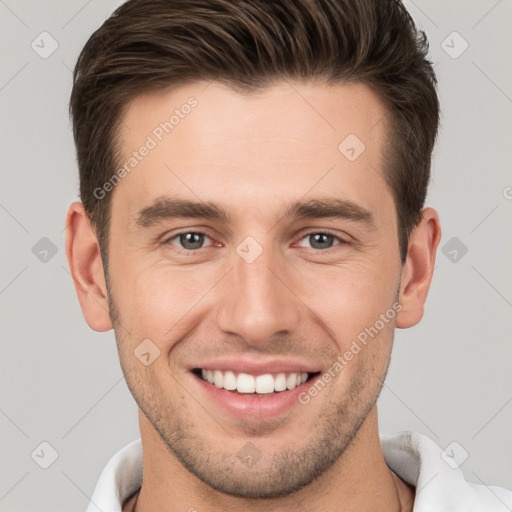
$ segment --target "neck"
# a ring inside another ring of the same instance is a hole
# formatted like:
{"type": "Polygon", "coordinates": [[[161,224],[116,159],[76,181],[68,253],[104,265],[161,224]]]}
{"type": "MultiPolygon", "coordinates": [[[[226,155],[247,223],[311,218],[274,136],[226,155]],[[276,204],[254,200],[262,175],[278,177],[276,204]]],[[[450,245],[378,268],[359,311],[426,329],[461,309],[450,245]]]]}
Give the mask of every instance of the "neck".
{"type": "Polygon", "coordinates": [[[166,446],[145,416],[139,410],[139,418],[144,458],[143,484],[139,493],[126,502],[123,507],[123,512],[148,512],[156,510],[166,510],[170,512],[188,510],[207,510],[211,512],[240,509],[249,512],[285,512],[298,507],[313,512],[354,512],[362,510],[378,510],[384,512],[412,512],[415,493],[414,488],[403,481],[389,469],[384,459],[378,431],[377,411],[375,406],[363,423],[356,436],[339,459],[326,471],[309,485],[291,494],[273,499],[249,499],[231,496],[218,492],[205,484],[183,467],[166,446]]]}

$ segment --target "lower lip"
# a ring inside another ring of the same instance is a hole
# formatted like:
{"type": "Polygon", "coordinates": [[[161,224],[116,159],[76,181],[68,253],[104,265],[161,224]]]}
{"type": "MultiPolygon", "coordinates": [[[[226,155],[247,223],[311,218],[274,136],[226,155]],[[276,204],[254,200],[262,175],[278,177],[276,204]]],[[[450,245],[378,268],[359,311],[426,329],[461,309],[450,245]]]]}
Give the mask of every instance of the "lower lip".
{"type": "Polygon", "coordinates": [[[220,406],[224,410],[233,417],[241,419],[260,420],[271,419],[290,412],[293,407],[297,405],[302,405],[297,397],[314,383],[321,375],[316,375],[304,383],[291,390],[288,390],[267,395],[241,394],[216,387],[191,372],[192,376],[209,399],[220,406]]]}

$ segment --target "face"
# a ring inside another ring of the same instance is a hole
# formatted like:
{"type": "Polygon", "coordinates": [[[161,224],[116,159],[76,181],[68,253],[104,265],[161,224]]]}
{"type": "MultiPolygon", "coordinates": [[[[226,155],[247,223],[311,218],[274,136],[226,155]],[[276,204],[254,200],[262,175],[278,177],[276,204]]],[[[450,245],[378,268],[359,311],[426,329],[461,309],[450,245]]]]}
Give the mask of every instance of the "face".
{"type": "Polygon", "coordinates": [[[280,84],[243,96],[215,82],[199,83],[132,101],[123,115],[121,159],[130,169],[113,189],[109,257],[109,298],[122,369],[137,404],[167,447],[191,473],[215,489],[231,495],[262,498],[290,492],[311,482],[340,458],[374,406],[388,368],[395,325],[394,319],[401,269],[398,246],[396,213],[391,193],[383,179],[384,107],[375,95],[362,84],[330,86],[320,83],[280,84]],[[172,126],[163,124],[175,113],[172,126]]]}

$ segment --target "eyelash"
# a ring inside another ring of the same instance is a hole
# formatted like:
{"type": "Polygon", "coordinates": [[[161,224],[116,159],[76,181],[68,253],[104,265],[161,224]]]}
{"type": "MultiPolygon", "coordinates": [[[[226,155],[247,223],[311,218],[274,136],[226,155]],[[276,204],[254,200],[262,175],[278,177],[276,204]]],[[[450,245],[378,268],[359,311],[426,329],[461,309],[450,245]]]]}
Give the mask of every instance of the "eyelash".
{"type": "MultiPolygon", "coordinates": [[[[313,230],[302,235],[299,242],[312,235],[319,234],[330,235],[340,243],[326,249],[320,249],[310,248],[318,253],[329,254],[333,251],[337,250],[338,246],[348,245],[351,243],[340,237],[334,233],[328,230],[313,230]]],[[[163,245],[170,245],[171,241],[183,235],[189,234],[191,233],[199,235],[203,235],[211,240],[213,239],[202,231],[195,231],[192,230],[188,231],[183,231],[175,234],[163,241],[163,245]]],[[[198,253],[204,249],[208,249],[210,247],[203,247],[196,249],[184,249],[177,251],[179,254],[198,253]]]]}

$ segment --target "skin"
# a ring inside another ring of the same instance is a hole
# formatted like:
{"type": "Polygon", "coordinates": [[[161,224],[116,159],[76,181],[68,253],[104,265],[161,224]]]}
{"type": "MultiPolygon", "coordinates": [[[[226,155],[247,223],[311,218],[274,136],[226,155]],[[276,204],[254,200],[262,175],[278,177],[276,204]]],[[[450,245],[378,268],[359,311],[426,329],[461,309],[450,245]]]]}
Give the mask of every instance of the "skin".
{"type": "Polygon", "coordinates": [[[125,157],[142,145],[153,129],[192,95],[199,103],[113,190],[108,290],[95,233],[80,203],[73,203],[67,212],[67,256],[84,316],[90,328],[100,332],[114,328],[122,369],[139,408],[139,420],[144,456],[144,481],[140,493],[124,504],[124,511],[178,510],[315,511],[412,511],[415,489],[400,479],[386,466],[379,438],[376,402],[389,365],[395,328],[409,328],[421,321],[441,235],[439,216],[433,208],[424,208],[422,219],[411,235],[406,264],[400,264],[396,214],[391,192],[383,179],[382,148],[386,142],[385,107],[374,93],[363,84],[329,86],[318,82],[300,83],[283,81],[255,94],[241,95],[218,83],[195,83],[156,95],[138,96],[123,114],[122,146],[125,157]],[[310,362],[324,373],[364,329],[374,324],[398,299],[402,309],[307,405],[295,404],[287,414],[271,420],[236,419],[206,400],[187,368],[224,355],[272,356],[310,362]],[[162,195],[219,203],[231,216],[229,223],[208,219],[168,219],[144,229],[136,224],[137,213],[162,195]],[[299,219],[282,217],[283,203],[322,197],[350,199],[374,213],[375,230],[355,221],[341,218],[299,219]],[[337,149],[341,141],[354,132],[367,148],[353,163],[337,149]],[[161,354],[147,367],[134,356],[135,347],[149,337],[161,354]],[[264,249],[260,256],[249,265],[235,249],[249,235],[264,249]],[[175,233],[205,232],[202,249],[186,250],[175,233]],[[254,466],[246,467],[235,455],[250,441],[262,455],[254,466]],[[318,248],[310,235],[325,230],[335,235],[318,248]]]}

